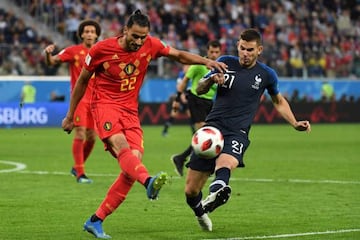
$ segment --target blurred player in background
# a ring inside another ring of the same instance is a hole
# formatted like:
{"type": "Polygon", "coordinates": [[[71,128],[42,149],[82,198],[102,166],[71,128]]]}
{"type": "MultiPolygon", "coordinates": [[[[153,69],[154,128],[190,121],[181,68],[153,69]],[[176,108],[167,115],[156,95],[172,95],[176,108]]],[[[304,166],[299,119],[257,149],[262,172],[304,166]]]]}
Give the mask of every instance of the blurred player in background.
{"type": "Polygon", "coordinates": [[[238,56],[222,56],[217,60],[224,63],[228,66],[228,70],[224,73],[219,73],[213,70],[205,76],[199,83],[196,90],[198,94],[205,94],[215,83],[218,85],[216,99],[213,107],[206,119],[206,125],[213,126],[219,129],[222,133],[224,137],[224,148],[218,157],[213,159],[201,159],[193,153],[188,164],[189,168],[186,181],[185,192],[187,204],[193,210],[202,229],[206,231],[212,231],[212,223],[207,213],[213,212],[216,208],[227,202],[231,193],[231,189],[229,183],[231,171],[239,167],[244,167],[243,156],[250,143],[248,136],[253,119],[259,106],[261,97],[266,89],[269,95],[270,95],[275,108],[279,113],[295,130],[302,131],[310,131],[311,127],[309,121],[297,121],[287,101],[280,93],[278,89],[278,77],[274,70],[266,65],[258,61],[258,57],[261,53],[263,49],[261,37],[260,33],[254,29],[247,29],[241,33],[240,38],[237,44],[238,56]],[[209,177],[215,171],[215,178],[209,186],[209,196],[202,201],[202,189],[209,177]]]}
{"type": "MultiPolygon", "coordinates": [[[[188,108],[188,102],[187,97],[188,91],[184,91],[181,95],[176,93],[170,96],[169,103],[171,107],[170,115],[169,117],[164,124],[163,131],[162,129],[162,134],[164,137],[167,136],[169,128],[174,122],[180,113],[184,113],[189,117],[192,133],[194,133],[195,129],[190,117],[190,112],[188,108]],[[179,104],[175,103],[175,101],[179,103],[179,104]]],[[[179,73],[177,79],[177,85],[180,84],[189,66],[190,65],[183,65],[182,69],[179,73]]]]}
{"type": "Polygon", "coordinates": [[[30,81],[25,81],[25,82],[21,90],[20,103],[20,107],[23,107],[23,104],[26,103],[35,103],[36,97],[36,88],[32,85],[30,81]]]}
{"type": "MultiPolygon", "coordinates": [[[[202,77],[210,71],[203,65],[193,65],[190,66],[181,82],[178,85],[178,97],[175,102],[173,107],[175,110],[179,108],[180,104],[180,95],[183,93],[187,86],[189,81],[191,81],[191,86],[190,90],[188,94],[188,104],[192,121],[195,126],[195,131],[200,128],[205,124],[205,120],[207,115],[210,111],[212,107],[214,98],[216,91],[216,85],[214,84],[207,93],[201,95],[197,94],[196,89],[199,81],[202,77]]],[[[183,176],[183,171],[184,165],[187,159],[191,155],[192,149],[190,144],[182,153],[174,155],[171,158],[172,162],[174,163],[176,172],[181,176],[183,176]]],[[[219,41],[213,40],[215,41],[210,41],[207,45],[207,55],[206,57],[212,60],[216,60],[221,54],[221,45],[219,41]]]]}
{"type": "MultiPolygon", "coordinates": [[[[111,238],[103,231],[102,222],[122,204],[133,185],[136,181],[145,187],[148,199],[153,200],[157,199],[160,190],[169,176],[163,171],[152,177],[150,176],[146,167],[142,163],[142,158],[144,151],[143,134],[138,113],[139,93],[151,60],[164,56],[184,64],[204,64],[210,69],[217,69],[222,72],[226,69],[226,65],[185,51],[178,50],[167,45],[159,39],[149,35],[150,27],[149,18],[137,9],[128,19],[121,35],[103,40],[93,46],[86,57],[85,63],[72,94],[69,109],[62,123],[63,130],[70,133],[74,126],[74,113],[89,84],[94,84],[94,93],[92,99],[92,110],[96,124],[96,128],[99,136],[105,144],[106,148],[119,163],[121,170],[118,177],[110,187],[104,199],[94,214],[88,218],[84,225],[84,229],[98,238],[111,238]],[[90,77],[95,73],[95,78],[90,77]]],[[[139,224],[143,224],[140,220],[139,224]]]]}
{"type": "MultiPolygon", "coordinates": [[[[94,128],[94,121],[90,109],[90,102],[93,86],[92,88],[91,83],[86,92],[84,97],[76,109],[73,120],[74,120],[75,132],[72,145],[72,152],[74,161],[74,165],[71,170],[71,174],[75,176],[78,183],[90,183],[93,181],[87,177],[85,173],[85,163],[93,149],[96,139],[96,134],[94,128]]],[[[54,56],[52,53],[56,47],[53,43],[45,48],[46,58],[46,63],[49,65],[54,65],[66,62],[69,64],[69,68],[71,84],[71,91],[72,91],[79,76],[84,63],[85,57],[91,47],[95,44],[101,33],[100,25],[95,20],[83,20],[78,27],[78,37],[81,39],[82,43],[70,46],[64,49],[54,56]]]]}

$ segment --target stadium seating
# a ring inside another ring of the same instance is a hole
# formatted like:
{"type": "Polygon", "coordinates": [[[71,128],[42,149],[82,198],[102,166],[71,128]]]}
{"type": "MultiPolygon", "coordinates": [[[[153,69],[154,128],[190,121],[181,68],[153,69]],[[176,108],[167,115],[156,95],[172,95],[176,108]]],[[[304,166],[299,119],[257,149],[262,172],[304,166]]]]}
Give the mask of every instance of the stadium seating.
{"type": "MultiPolygon", "coordinates": [[[[79,20],[86,18],[97,19],[101,24],[103,31],[101,38],[118,35],[128,15],[136,9],[141,9],[149,15],[152,27],[151,34],[156,35],[176,48],[183,49],[203,54],[207,41],[213,39],[219,39],[223,46],[224,54],[237,54],[235,44],[242,29],[249,27],[257,27],[263,34],[263,42],[266,49],[260,59],[276,69],[280,76],[293,77],[328,77],[332,78],[339,77],[360,78],[360,35],[359,4],[354,1],[319,0],[289,1],[285,0],[279,1],[216,1],[212,4],[204,4],[205,1],[161,1],[165,4],[160,6],[160,1],[98,1],[94,0],[86,1],[58,1],[54,0],[44,1],[18,0],[14,2],[25,12],[37,21],[45,22],[54,30],[64,35],[74,44],[77,40],[67,19],[71,16],[79,20]]],[[[0,74],[6,74],[6,69],[17,69],[14,74],[40,74],[51,75],[64,73],[56,69],[48,69],[39,62],[42,58],[36,53],[43,48],[45,43],[56,40],[42,36],[38,36],[37,30],[28,25],[19,17],[11,16],[11,12],[1,9],[0,14],[0,40],[1,44],[0,59],[2,66],[0,70],[0,74]],[[9,47],[10,43],[18,43],[19,48],[9,47]],[[32,68],[26,72],[22,70],[21,61],[25,69],[32,68]]],[[[154,63],[162,65],[162,71],[155,67],[151,74],[169,77],[175,77],[180,66],[167,61],[154,63]]]]}

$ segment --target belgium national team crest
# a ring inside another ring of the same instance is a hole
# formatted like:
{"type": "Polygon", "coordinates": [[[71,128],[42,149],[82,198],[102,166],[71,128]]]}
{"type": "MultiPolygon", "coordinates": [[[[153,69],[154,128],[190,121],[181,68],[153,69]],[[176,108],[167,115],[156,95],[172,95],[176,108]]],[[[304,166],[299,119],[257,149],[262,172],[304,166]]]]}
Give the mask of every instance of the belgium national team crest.
{"type": "Polygon", "coordinates": [[[130,63],[126,65],[125,69],[124,69],[127,75],[131,75],[135,70],[136,69],[135,65],[134,65],[131,63],[130,63]]]}
{"type": "Polygon", "coordinates": [[[112,128],[112,123],[110,122],[105,122],[104,126],[103,127],[106,131],[110,131],[112,128]]]}

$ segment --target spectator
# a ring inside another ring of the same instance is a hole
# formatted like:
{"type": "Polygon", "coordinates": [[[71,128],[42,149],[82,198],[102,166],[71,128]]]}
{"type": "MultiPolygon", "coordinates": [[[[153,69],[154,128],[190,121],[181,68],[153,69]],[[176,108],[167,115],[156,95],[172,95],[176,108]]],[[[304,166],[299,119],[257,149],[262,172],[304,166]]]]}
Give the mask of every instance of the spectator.
{"type": "MultiPolygon", "coordinates": [[[[280,76],[303,76],[303,69],[308,68],[309,59],[307,53],[313,51],[319,52],[320,56],[326,55],[325,77],[347,77],[354,72],[354,63],[357,59],[353,47],[360,45],[360,32],[359,5],[358,1],[319,0],[287,1],[214,1],[210,4],[204,4],[204,1],[163,1],[165,6],[160,6],[158,1],[152,0],[146,1],[134,1],[130,0],[118,1],[106,1],[96,0],[90,1],[70,0],[51,8],[54,16],[58,17],[57,21],[48,21],[49,25],[56,24],[52,29],[56,29],[60,26],[65,26],[65,21],[74,23],[74,14],[80,19],[87,17],[96,18],[104,29],[111,29],[114,24],[110,19],[117,20],[122,26],[128,14],[136,8],[141,8],[150,15],[152,26],[152,34],[158,36],[165,36],[175,25],[175,31],[179,40],[177,47],[198,53],[203,51],[208,40],[219,39],[223,45],[224,54],[236,54],[235,44],[239,34],[243,28],[256,27],[263,32],[265,49],[263,56],[271,56],[266,62],[271,63],[280,76]],[[292,52],[295,45],[299,48],[299,52],[302,56],[302,64],[298,54],[288,53],[289,57],[283,60],[284,54],[283,49],[292,52]],[[281,59],[278,65],[273,59],[281,59]],[[273,51],[282,47],[281,51],[273,51]]],[[[0,11],[0,34],[3,33],[5,42],[10,45],[17,44],[21,47],[25,29],[19,32],[14,26],[19,25],[13,12],[0,11]]],[[[41,4],[36,1],[16,1],[21,6],[36,18],[43,22],[49,14],[49,4],[41,4]]],[[[27,29],[25,34],[38,34],[27,29]]],[[[114,30],[110,34],[116,34],[114,30]]],[[[69,36],[72,41],[77,42],[69,36]]]]}
{"type": "Polygon", "coordinates": [[[66,35],[69,36],[67,37],[73,41],[73,42],[78,43],[77,30],[80,23],[80,20],[76,12],[74,11],[70,11],[70,13],[65,23],[66,23],[66,35]]]}
{"type": "Polygon", "coordinates": [[[307,66],[308,76],[311,77],[322,77],[326,74],[324,74],[325,65],[326,59],[325,61],[325,56],[322,55],[318,52],[312,52],[311,51],[310,56],[308,59],[307,66]]]}
{"type": "Polygon", "coordinates": [[[59,95],[56,91],[52,91],[50,94],[50,101],[53,102],[64,102],[65,100],[65,95],[59,95]]]}
{"type": "Polygon", "coordinates": [[[304,64],[302,52],[301,52],[299,44],[296,44],[290,51],[290,60],[289,58],[291,69],[291,76],[296,77],[302,77],[303,75],[303,70],[304,64]]]}

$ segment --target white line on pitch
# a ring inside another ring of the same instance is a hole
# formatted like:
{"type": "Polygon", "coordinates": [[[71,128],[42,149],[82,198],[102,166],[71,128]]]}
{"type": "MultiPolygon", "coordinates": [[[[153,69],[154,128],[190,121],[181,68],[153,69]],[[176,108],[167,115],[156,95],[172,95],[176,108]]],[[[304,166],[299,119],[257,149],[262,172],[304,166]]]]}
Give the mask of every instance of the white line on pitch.
{"type": "Polygon", "coordinates": [[[244,178],[231,178],[232,181],[240,181],[259,182],[281,182],[300,183],[323,183],[342,184],[360,184],[360,181],[350,181],[332,180],[318,180],[300,179],[262,179],[244,178]]]}
{"type": "MultiPolygon", "coordinates": [[[[325,184],[348,184],[346,185],[353,184],[360,184],[360,181],[353,181],[331,180],[320,180],[298,179],[267,179],[245,178],[231,178],[231,181],[252,182],[258,182],[271,183],[282,182],[287,183],[285,182],[292,183],[309,183],[314,184],[312,183],[325,184]]],[[[28,171],[24,170],[22,171],[18,171],[18,173],[28,174],[47,175],[70,175],[70,172],[60,172],[54,171],[56,172],[44,171],[28,171]]],[[[89,173],[88,176],[110,177],[116,177],[119,175],[115,174],[89,173]]],[[[175,176],[173,176],[172,179],[178,179],[181,177],[175,176]]]]}
{"type": "Polygon", "coordinates": [[[283,238],[300,237],[304,236],[317,235],[325,235],[334,234],[345,233],[356,232],[360,232],[360,229],[342,229],[338,230],[329,230],[322,232],[307,232],[303,233],[285,234],[274,235],[264,236],[252,236],[244,237],[226,238],[206,239],[202,239],[205,240],[247,240],[264,239],[283,238]]]}
{"type": "Polygon", "coordinates": [[[0,173],[6,173],[11,172],[20,171],[26,168],[27,167],[26,164],[14,162],[12,161],[6,161],[0,160],[0,164],[11,165],[15,166],[14,168],[8,169],[2,169],[1,168],[0,173]]]}

